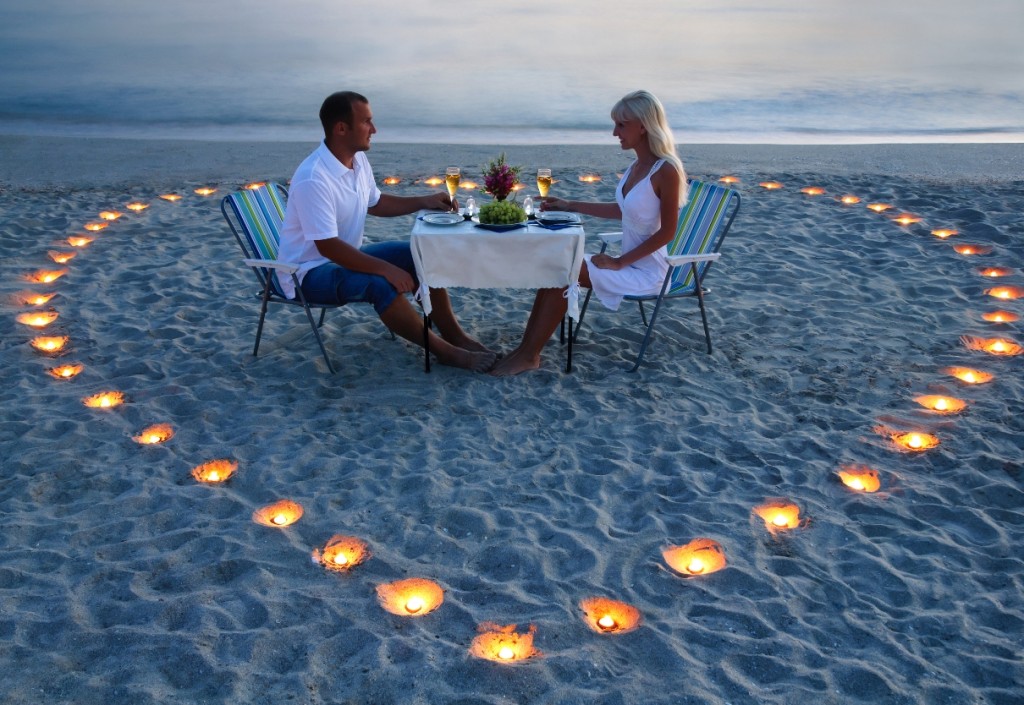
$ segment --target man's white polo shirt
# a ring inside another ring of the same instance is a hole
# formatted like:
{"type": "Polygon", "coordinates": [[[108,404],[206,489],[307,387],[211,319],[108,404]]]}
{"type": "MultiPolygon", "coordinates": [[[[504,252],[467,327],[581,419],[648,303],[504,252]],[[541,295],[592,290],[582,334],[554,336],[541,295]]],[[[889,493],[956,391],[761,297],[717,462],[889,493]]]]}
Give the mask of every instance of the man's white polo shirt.
{"type": "MultiPolygon", "coordinates": [[[[381,195],[368,160],[363,152],[356,153],[352,170],[346,167],[322,144],[299,165],[290,183],[288,201],[280,240],[279,259],[301,265],[297,275],[300,283],[307,271],[330,261],[319,253],[314,241],[336,237],[356,248],[361,247],[368,208],[377,204],[381,195]]],[[[291,276],[281,276],[278,281],[284,294],[290,298],[296,297],[291,276]]]]}

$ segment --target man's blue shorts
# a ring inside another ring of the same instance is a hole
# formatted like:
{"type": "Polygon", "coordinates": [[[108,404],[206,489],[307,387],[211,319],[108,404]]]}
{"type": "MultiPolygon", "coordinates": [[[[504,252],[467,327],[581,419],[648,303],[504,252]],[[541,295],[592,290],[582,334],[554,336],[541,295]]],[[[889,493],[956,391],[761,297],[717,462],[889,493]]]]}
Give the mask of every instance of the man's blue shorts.
{"type": "MultiPolygon", "coordinates": [[[[385,311],[399,294],[384,276],[352,271],[333,262],[329,262],[318,266],[306,273],[301,282],[302,293],[308,302],[337,304],[355,302],[370,302],[380,316],[385,311]]],[[[361,247],[362,252],[390,263],[408,272],[419,286],[409,243],[398,241],[390,241],[361,247]]]]}

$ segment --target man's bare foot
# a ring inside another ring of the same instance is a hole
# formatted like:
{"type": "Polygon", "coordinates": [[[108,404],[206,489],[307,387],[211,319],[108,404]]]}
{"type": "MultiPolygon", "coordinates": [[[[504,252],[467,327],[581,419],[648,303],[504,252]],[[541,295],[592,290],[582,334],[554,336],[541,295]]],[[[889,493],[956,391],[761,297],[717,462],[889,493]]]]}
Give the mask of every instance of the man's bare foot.
{"type": "Polygon", "coordinates": [[[490,351],[472,351],[453,346],[450,352],[437,355],[438,362],[443,365],[457,367],[477,372],[487,372],[493,368],[497,359],[497,355],[490,351]]]}
{"type": "Polygon", "coordinates": [[[455,346],[471,352],[480,352],[493,353],[493,351],[477,340],[467,335],[463,335],[454,340],[452,339],[445,339],[450,343],[455,346]]]}
{"type": "Polygon", "coordinates": [[[514,352],[496,363],[489,373],[495,376],[510,376],[517,375],[524,372],[540,368],[540,357],[526,355],[518,352],[514,352]]]}

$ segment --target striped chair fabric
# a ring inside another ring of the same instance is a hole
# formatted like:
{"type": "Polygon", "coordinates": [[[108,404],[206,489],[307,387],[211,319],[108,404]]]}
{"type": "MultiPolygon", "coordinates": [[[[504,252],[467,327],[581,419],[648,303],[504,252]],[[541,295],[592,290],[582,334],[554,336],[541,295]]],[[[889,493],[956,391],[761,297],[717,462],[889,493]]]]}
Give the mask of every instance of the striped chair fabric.
{"type": "MultiPolygon", "coordinates": [[[[726,231],[722,226],[727,218],[733,193],[730,189],[696,180],[692,180],[689,185],[688,201],[680,215],[676,235],[667,248],[670,255],[704,254],[718,251],[726,231]]],[[[671,296],[685,295],[696,290],[692,267],[687,266],[676,269],[666,295],[671,296]]],[[[698,278],[702,280],[710,262],[697,263],[698,278]]]]}
{"type": "MultiPolygon", "coordinates": [[[[285,211],[282,189],[277,184],[269,183],[254,189],[247,189],[236,192],[226,197],[238,218],[254,259],[276,260],[278,256],[280,235],[285,211]]],[[[273,292],[277,296],[285,298],[276,278],[269,270],[263,269],[264,275],[269,276],[273,292]]]]}

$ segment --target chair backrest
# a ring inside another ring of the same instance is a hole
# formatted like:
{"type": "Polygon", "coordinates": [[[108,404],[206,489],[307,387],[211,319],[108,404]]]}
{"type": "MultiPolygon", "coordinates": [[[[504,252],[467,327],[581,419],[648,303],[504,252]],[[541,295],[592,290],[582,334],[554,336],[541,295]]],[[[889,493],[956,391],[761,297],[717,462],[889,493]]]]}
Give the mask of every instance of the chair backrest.
{"type": "MultiPolygon", "coordinates": [[[[276,260],[278,255],[281,230],[285,212],[287,191],[279,184],[272,182],[253,189],[244,189],[228,195],[222,200],[221,209],[246,257],[252,259],[276,260]]],[[[255,270],[262,286],[268,277],[274,293],[283,296],[276,279],[268,269],[255,270]]]]}
{"type": "MultiPolygon", "coordinates": [[[[667,247],[669,255],[702,254],[717,252],[739,208],[740,196],[735,190],[693,179],[689,184],[687,204],[680,211],[677,233],[667,247]]],[[[698,280],[694,280],[693,268],[689,266],[679,268],[675,274],[668,293],[676,295],[694,291],[698,282],[703,280],[704,275],[711,262],[697,263],[698,280]]]]}

